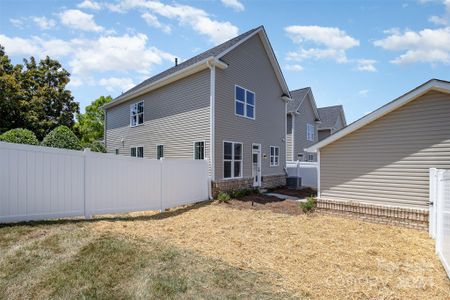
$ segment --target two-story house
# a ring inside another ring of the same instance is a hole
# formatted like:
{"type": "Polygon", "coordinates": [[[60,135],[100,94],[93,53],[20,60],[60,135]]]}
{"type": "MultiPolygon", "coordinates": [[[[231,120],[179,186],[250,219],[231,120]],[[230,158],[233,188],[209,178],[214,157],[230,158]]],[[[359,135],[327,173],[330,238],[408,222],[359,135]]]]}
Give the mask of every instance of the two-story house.
{"type": "Polygon", "coordinates": [[[344,110],[342,105],[337,105],[333,106],[323,107],[318,108],[319,117],[321,122],[318,127],[318,140],[320,141],[343,128],[347,125],[344,110]]]}
{"type": "Polygon", "coordinates": [[[112,153],[157,159],[166,158],[183,158],[208,159],[214,191],[248,187],[271,187],[285,184],[286,124],[287,103],[291,101],[290,94],[284,78],[264,28],[260,26],[198,55],[144,81],[105,105],[105,144],[108,152],[112,153]]]}
{"type": "Polygon", "coordinates": [[[318,142],[318,126],[320,123],[320,118],[314,97],[310,87],[306,87],[301,89],[290,91],[290,95],[293,100],[289,102],[287,114],[287,140],[286,153],[287,161],[317,161],[316,154],[311,152],[305,152],[304,149],[318,142]]]}

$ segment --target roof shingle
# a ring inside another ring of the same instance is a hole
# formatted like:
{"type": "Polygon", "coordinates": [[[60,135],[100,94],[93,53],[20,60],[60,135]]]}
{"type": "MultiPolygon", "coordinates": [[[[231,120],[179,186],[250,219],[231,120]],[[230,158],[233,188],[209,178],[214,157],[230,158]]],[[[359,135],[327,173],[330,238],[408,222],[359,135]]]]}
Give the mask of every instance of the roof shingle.
{"type": "Polygon", "coordinates": [[[324,128],[330,128],[334,127],[341,112],[343,112],[343,106],[341,105],[334,105],[336,106],[331,106],[318,108],[318,112],[321,120],[321,122],[319,125],[319,129],[324,128]]]}

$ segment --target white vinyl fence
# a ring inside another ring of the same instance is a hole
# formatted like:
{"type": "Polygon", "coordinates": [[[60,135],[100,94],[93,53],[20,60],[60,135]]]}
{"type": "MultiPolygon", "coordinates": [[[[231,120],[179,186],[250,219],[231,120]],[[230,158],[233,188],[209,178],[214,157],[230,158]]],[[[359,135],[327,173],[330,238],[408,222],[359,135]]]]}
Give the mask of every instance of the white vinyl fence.
{"type": "Polygon", "coordinates": [[[432,168],[430,171],[430,219],[429,226],[430,234],[436,241],[436,251],[450,279],[450,170],[441,170],[432,168]]]}
{"type": "Polygon", "coordinates": [[[318,188],[318,163],[316,162],[288,161],[286,165],[287,169],[288,177],[294,177],[301,178],[301,186],[305,187],[318,188]]]}
{"type": "Polygon", "coordinates": [[[0,142],[0,223],[77,216],[84,216],[88,218],[95,214],[114,213],[148,210],[162,210],[184,204],[193,203],[209,199],[210,183],[208,175],[208,164],[206,160],[195,160],[173,159],[157,160],[91,152],[90,150],[78,151],[0,142]]]}

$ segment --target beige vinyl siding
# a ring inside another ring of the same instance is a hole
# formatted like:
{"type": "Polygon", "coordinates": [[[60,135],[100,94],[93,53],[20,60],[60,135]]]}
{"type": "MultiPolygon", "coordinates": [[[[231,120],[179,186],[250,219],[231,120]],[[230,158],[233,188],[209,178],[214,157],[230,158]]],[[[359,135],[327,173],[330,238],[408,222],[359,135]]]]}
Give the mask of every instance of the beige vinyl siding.
{"type": "Polygon", "coordinates": [[[209,88],[210,78],[210,70],[205,70],[188,77],[107,110],[107,151],[113,153],[118,149],[121,155],[130,155],[130,146],[144,146],[144,157],[151,158],[156,158],[156,145],[160,144],[164,145],[164,158],[193,158],[193,142],[198,141],[205,141],[205,157],[210,158],[210,92],[209,88]],[[144,124],[134,127],[130,127],[130,104],[144,100],[144,124]],[[121,144],[124,139],[124,145],[121,144]]]}
{"type": "Polygon", "coordinates": [[[302,152],[304,161],[306,158],[307,154],[313,154],[315,162],[316,158],[316,154],[312,153],[305,153],[304,149],[314,144],[318,141],[318,128],[315,119],[316,119],[311,101],[307,98],[310,95],[307,95],[298,110],[299,115],[295,115],[294,128],[294,155],[293,159],[296,160],[298,159],[298,154],[302,152]],[[315,130],[314,141],[307,140],[307,125],[308,123],[314,126],[315,130]]]}
{"type": "Polygon", "coordinates": [[[260,40],[258,35],[257,34],[221,58],[229,67],[223,70],[216,69],[215,136],[216,163],[215,167],[217,180],[223,179],[223,141],[243,142],[243,177],[248,178],[252,177],[251,151],[253,143],[261,144],[262,159],[261,164],[263,181],[265,176],[285,174],[284,169],[286,160],[285,137],[286,116],[285,105],[281,98],[283,93],[272,66],[260,40]],[[255,92],[255,120],[249,119],[235,115],[235,84],[255,92]],[[270,146],[279,146],[280,164],[276,167],[270,167],[270,146]]]}
{"type": "Polygon", "coordinates": [[[286,157],[287,161],[291,161],[293,160],[292,156],[293,138],[293,134],[292,121],[293,119],[292,114],[288,114],[287,117],[287,129],[286,148],[286,157]]]}
{"type": "Polygon", "coordinates": [[[415,208],[428,208],[429,186],[429,168],[433,167],[438,168],[450,169],[450,95],[432,91],[415,100],[321,149],[321,197],[336,200],[349,200],[370,203],[415,208]]]}

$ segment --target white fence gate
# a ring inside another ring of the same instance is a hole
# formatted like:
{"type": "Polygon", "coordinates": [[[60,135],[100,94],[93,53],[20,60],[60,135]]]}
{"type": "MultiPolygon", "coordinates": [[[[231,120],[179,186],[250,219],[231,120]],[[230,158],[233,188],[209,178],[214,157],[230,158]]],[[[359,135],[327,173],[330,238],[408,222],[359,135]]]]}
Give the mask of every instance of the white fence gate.
{"type": "Polygon", "coordinates": [[[450,170],[441,170],[432,168],[430,171],[430,215],[429,226],[430,234],[436,241],[436,251],[450,279],[450,170]]]}
{"type": "Polygon", "coordinates": [[[318,188],[318,163],[316,162],[288,161],[286,165],[288,177],[294,177],[301,178],[301,185],[305,187],[318,188]]]}
{"type": "Polygon", "coordinates": [[[210,185],[208,174],[208,164],[206,160],[194,160],[174,159],[157,160],[83,151],[77,151],[36,146],[6,143],[0,142],[0,222],[9,222],[79,216],[89,217],[95,214],[112,213],[121,213],[146,210],[161,210],[179,205],[193,203],[209,199],[210,185]]]}

